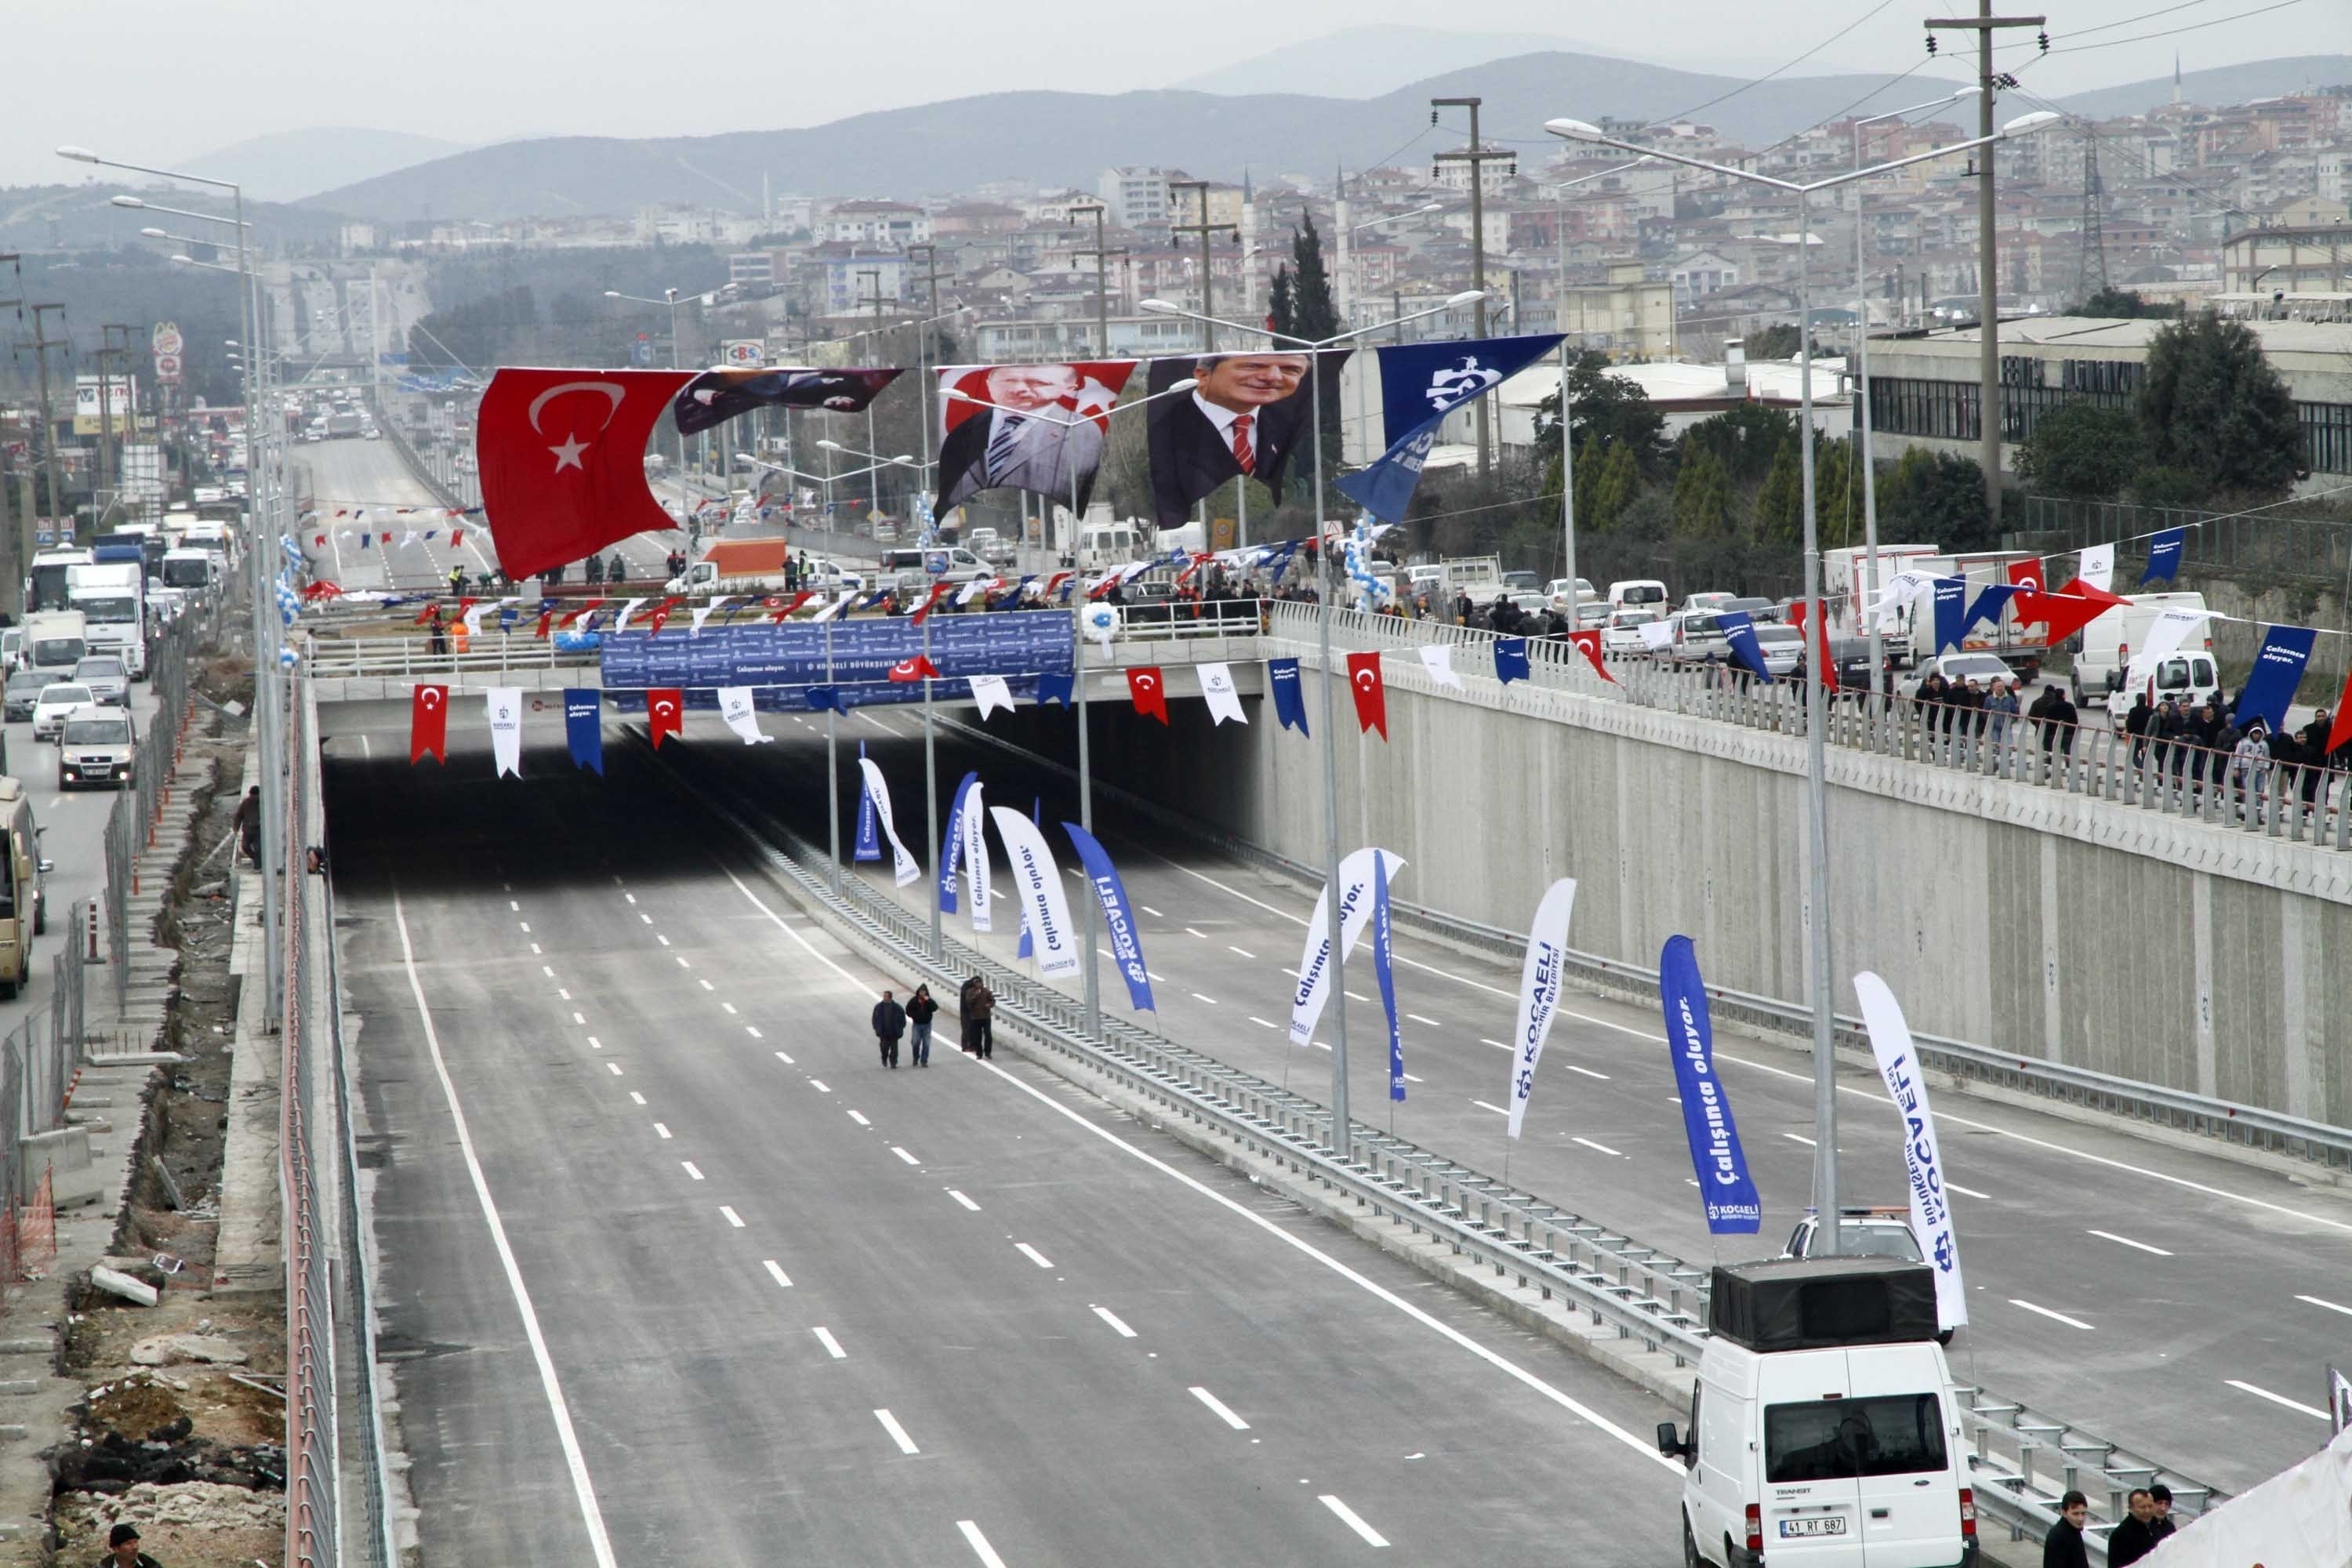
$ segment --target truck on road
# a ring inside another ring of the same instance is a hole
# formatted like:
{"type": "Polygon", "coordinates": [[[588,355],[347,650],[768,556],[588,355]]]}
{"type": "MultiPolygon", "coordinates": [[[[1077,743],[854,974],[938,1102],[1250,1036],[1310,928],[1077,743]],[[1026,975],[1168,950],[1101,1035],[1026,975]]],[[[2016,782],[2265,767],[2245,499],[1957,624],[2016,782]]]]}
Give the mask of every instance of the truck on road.
{"type": "Polygon", "coordinates": [[[25,667],[47,675],[52,680],[68,680],[78,662],[89,653],[87,625],[82,612],[73,609],[47,609],[28,616],[25,623],[22,657],[25,667]]]}
{"type": "Polygon", "coordinates": [[[73,567],[68,570],[68,601],[85,618],[89,653],[110,653],[121,658],[125,672],[133,679],[142,678],[146,669],[145,574],[142,563],[135,560],[73,567]]]}
{"type": "MultiPolygon", "coordinates": [[[[1957,651],[1994,654],[2023,679],[2037,679],[2047,647],[2047,637],[2038,623],[2021,622],[2014,603],[2005,605],[1997,622],[1979,622],[1966,630],[1957,651]]],[[[1987,586],[2007,584],[2011,564],[2041,560],[2034,552],[1993,551],[1913,556],[1900,569],[1945,579],[1959,576],[1964,582],[1963,614],[1987,586]]],[[[1933,595],[1922,593],[1900,612],[1888,641],[1890,658],[1916,667],[1939,654],[1933,595]]],[[[1887,576],[1882,545],[1882,583],[1887,576]]]]}

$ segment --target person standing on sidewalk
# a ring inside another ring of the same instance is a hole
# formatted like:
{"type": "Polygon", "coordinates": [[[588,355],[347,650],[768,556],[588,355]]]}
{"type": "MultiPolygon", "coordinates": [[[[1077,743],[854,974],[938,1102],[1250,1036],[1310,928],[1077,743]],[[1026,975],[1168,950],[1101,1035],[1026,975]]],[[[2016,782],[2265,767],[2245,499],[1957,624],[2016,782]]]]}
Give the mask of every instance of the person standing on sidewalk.
{"type": "Polygon", "coordinates": [[[905,1009],[894,999],[891,992],[886,989],[871,1013],[871,1026],[877,1039],[882,1067],[894,1069],[897,1066],[900,1041],[906,1030],[907,1016],[905,1009]]]}
{"type": "Polygon", "coordinates": [[[2084,1535],[2084,1526],[2088,1518],[2087,1498],[2079,1490],[2070,1489],[2063,1494],[2059,1510],[2060,1517],[2048,1532],[2043,1544],[2042,1568],[2089,1568],[2084,1535]]]}
{"type": "Polygon", "coordinates": [[[934,1018],[940,1007],[929,994],[927,984],[918,984],[905,1005],[905,1014],[911,1029],[912,1065],[917,1068],[927,1068],[934,1018]]]}

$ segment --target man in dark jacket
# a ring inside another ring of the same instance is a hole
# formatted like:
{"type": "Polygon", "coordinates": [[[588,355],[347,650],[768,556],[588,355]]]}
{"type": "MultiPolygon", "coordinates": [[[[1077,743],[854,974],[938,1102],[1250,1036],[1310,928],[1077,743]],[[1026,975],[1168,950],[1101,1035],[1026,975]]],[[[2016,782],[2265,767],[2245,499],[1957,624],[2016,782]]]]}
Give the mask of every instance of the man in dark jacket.
{"type": "Polygon", "coordinates": [[[2301,793],[2306,807],[2324,807],[2326,799],[2325,785],[2331,771],[2342,771],[2347,763],[2347,751],[2352,751],[2352,742],[2331,754],[2326,746],[2332,725],[2330,711],[2324,708],[2317,710],[2313,721],[2296,734],[2300,743],[2297,760],[2302,766],[2301,793]]]}
{"type": "Polygon", "coordinates": [[[126,1521],[113,1526],[110,1534],[108,1553],[98,1561],[97,1568],[160,1568],[154,1560],[139,1550],[140,1535],[135,1527],[126,1521]]]}
{"type": "Polygon", "coordinates": [[[2080,720],[2079,711],[2063,689],[2053,682],[2045,688],[2048,705],[2042,729],[2042,743],[2046,755],[2054,749],[2061,754],[2070,758],[2074,751],[2080,720]]]}
{"type": "Polygon", "coordinates": [[[918,984],[905,1005],[905,1013],[912,1030],[912,1059],[915,1068],[928,1067],[932,1024],[939,1008],[925,984],[918,984]]]}
{"type": "Polygon", "coordinates": [[[2133,704],[2125,721],[2124,729],[2131,742],[2131,756],[2135,767],[2144,763],[2147,737],[2156,714],[2148,703],[2146,690],[2135,693],[2133,704]]]}
{"type": "Polygon", "coordinates": [[[2059,1520],[2045,1537],[2042,1568],[2090,1568],[2083,1529],[2088,1518],[2087,1499],[2080,1490],[2067,1490],[2062,1500],[2059,1520]]]}
{"type": "Polygon", "coordinates": [[[2149,1489],[2152,1505],[2152,1511],[2149,1525],[2151,1541],[2158,1543],[2178,1531],[2178,1523],[2170,1516],[2172,1495],[2165,1484],[2158,1481],[2149,1489]]]}
{"type": "Polygon", "coordinates": [[[896,1068],[900,1041],[906,1030],[907,1016],[902,1006],[893,999],[892,993],[886,989],[871,1014],[871,1025],[878,1042],[881,1065],[887,1068],[896,1068]]]}
{"type": "Polygon", "coordinates": [[[2132,1489],[2128,1498],[2128,1514],[2110,1533],[2107,1549],[2109,1568],[2125,1568],[2155,1550],[2156,1539],[2151,1529],[2154,1509],[2151,1492],[2146,1489],[2132,1489]]]}

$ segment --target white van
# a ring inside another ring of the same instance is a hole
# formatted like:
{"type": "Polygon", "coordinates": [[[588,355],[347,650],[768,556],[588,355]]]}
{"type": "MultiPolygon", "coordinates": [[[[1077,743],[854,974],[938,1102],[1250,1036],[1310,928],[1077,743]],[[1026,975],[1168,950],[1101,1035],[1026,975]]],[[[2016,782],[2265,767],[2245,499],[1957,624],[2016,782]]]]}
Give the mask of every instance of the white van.
{"type": "Polygon", "coordinates": [[[1607,601],[1611,610],[1639,609],[1663,615],[1668,612],[1666,586],[1659,579],[1612,581],[1608,589],[1607,601]]]}
{"type": "Polygon", "coordinates": [[[1686,1466],[1682,1511],[1685,1562],[1735,1568],[1971,1568],[1979,1561],[1974,1502],[1958,1397],[1937,1331],[1934,1273],[1922,1265],[1888,1258],[1822,1258],[1718,1266],[1714,1275],[1708,1340],[1694,1385],[1688,1436],[1660,1423],[1659,1451],[1686,1466]]]}
{"type": "MultiPolygon", "coordinates": [[[[2123,688],[2134,648],[2143,646],[2149,631],[2165,610],[2177,609],[2202,612],[2208,608],[2201,594],[2194,592],[2167,592],[2127,596],[2126,604],[2108,609],[2083,628],[2070,679],[2071,695],[2077,707],[2111,706],[2119,710],[2129,706],[2128,694],[2116,704],[2112,696],[2123,688]]],[[[2200,645],[2192,644],[2182,653],[2210,652],[2210,635],[2200,645]]]]}

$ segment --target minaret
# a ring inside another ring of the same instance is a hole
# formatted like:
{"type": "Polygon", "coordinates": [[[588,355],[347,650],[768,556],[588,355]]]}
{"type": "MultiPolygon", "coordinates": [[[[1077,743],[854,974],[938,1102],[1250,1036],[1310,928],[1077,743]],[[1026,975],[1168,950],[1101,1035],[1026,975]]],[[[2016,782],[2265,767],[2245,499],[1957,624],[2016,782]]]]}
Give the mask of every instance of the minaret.
{"type": "Polygon", "coordinates": [[[2182,77],[2179,55],[2176,50],[2176,58],[2172,97],[2171,101],[2174,106],[2179,106],[2183,100],[2182,77]]]}

